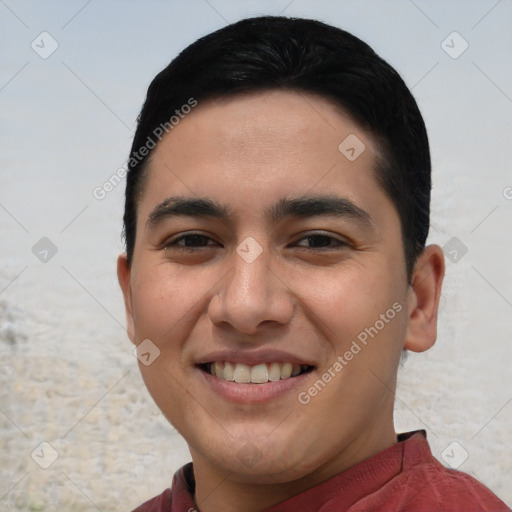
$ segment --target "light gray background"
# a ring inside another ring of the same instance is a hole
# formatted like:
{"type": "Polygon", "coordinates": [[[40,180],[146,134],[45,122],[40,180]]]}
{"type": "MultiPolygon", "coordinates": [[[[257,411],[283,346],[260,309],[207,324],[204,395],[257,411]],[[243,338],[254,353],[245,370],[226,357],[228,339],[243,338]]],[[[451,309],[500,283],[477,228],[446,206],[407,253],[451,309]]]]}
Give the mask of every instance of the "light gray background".
{"type": "Polygon", "coordinates": [[[426,429],[435,456],[479,478],[508,503],[512,505],[512,374],[512,281],[511,262],[512,174],[512,65],[512,4],[511,0],[449,1],[403,0],[385,1],[239,1],[231,0],[115,1],[32,1],[0,0],[0,115],[1,122],[0,259],[0,510],[126,511],[165,488],[177,468],[190,459],[185,444],[162,417],[144,387],[125,332],[122,299],[115,276],[115,258],[124,249],[120,238],[124,181],[100,201],[91,193],[123,165],[128,154],[136,118],[150,80],[183,48],[198,37],[245,16],[277,13],[316,18],[349,30],[368,42],[403,75],[418,101],[429,130],[434,170],[431,242],[447,247],[447,274],[442,300],[438,343],[429,353],[411,355],[400,373],[396,409],[396,430],[426,429]],[[32,247],[45,236],[58,248],[54,257],[41,246],[32,247]],[[31,46],[48,53],[52,43],[45,31],[59,44],[57,50],[44,60],[31,46]]]}

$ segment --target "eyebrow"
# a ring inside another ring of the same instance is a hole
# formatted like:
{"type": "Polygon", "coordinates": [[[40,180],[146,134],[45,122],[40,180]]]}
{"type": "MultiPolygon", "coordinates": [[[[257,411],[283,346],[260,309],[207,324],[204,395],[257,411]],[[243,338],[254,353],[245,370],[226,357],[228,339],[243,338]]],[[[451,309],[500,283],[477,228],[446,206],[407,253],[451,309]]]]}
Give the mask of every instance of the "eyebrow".
{"type": "MultiPolygon", "coordinates": [[[[275,224],[288,217],[306,218],[320,216],[327,216],[341,218],[349,218],[369,228],[374,226],[372,217],[364,210],[346,198],[331,195],[323,196],[305,196],[297,198],[282,198],[265,212],[267,217],[275,224]]],[[[166,219],[183,216],[194,217],[209,217],[228,222],[232,216],[230,208],[205,197],[193,198],[195,197],[172,196],[159,203],[149,215],[146,225],[150,228],[154,228],[166,219]]]]}

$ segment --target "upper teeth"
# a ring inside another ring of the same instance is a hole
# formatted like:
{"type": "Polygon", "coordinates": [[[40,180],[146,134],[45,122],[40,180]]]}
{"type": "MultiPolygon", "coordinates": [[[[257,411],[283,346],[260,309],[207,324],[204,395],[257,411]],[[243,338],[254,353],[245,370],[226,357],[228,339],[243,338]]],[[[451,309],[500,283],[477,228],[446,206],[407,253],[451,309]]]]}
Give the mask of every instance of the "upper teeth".
{"type": "Polygon", "coordinates": [[[309,366],[289,363],[264,363],[251,366],[242,363],[222,362],[217,361],[209,365],[209,372],[213,375],[220,379],[240,383],[265,383],[269,381],[276,381],[289,378],[297,375],[309,366]]]}

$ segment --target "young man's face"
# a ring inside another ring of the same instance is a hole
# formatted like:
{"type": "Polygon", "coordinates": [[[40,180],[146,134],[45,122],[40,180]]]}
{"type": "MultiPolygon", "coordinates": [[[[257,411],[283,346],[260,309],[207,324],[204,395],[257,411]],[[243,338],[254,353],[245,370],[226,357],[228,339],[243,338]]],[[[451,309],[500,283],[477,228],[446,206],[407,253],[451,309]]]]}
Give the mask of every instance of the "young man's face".
{"type": "Polygon", "coordinates": [[[376,181],[373,171],[378,151],[372,138],[329,102],[313,95],[274,91],[201,103],[162,140],[153,152],[138,209],[137,235],[131,270],[122,255],[119,261],[119,274],[127,306],[129,336],[136,345],[149,338],[161,353],[150,365],[140,364],[141,373],[155,402],[188,442],[196,467],[208,467],[233,472],[230,477],[248,481],[286,482],[314,473],[341,471],[395,442],[391,410],[397,369],[416,301],[407,281],[400,223],[395,207],[376,181]],[[225,378],[241,381],[225,380],[209,373],[228,362],[225,378]],[[261,383],[247,383],[251,371],[253,380],[279,379],[261,383]],[[176,211],[176,198],[190,202],[176,211]],[[288,377],[291,366],[299,375],[288,377]]]}

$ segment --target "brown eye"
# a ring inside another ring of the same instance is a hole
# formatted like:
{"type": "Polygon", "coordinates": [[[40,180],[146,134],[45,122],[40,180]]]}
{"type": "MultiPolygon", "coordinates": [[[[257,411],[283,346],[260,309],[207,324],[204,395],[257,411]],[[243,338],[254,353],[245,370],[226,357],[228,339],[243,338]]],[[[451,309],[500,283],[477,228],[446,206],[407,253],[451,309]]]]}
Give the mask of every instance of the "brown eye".
{"type": "Polygon", "coordinates": [[[164,247],[166,249],[189,250],[193,251],[194,250],[219,244],[209,237],[205,235],[197,233],[189,233],[191,234],[186,234],[165,242],[164,247]]]}
{"type": "Polygon", "coordinates": [[[177,239],[175,242],[178,245],[183,245],[189,247],[196,247],[200,246],[202,247],[208,245],[209,238],[203,235],[195,234],[190,235],[185,235],[177,239]]]}
{"type": "Polygon", "coordinates": [[[334,249],[347,246],[348,244],[343,241],[328,235],[322,234],[313,234],[305,237],[300,240],[296,245],[299,247],[304,247],[314,249],[334,249]]]}

